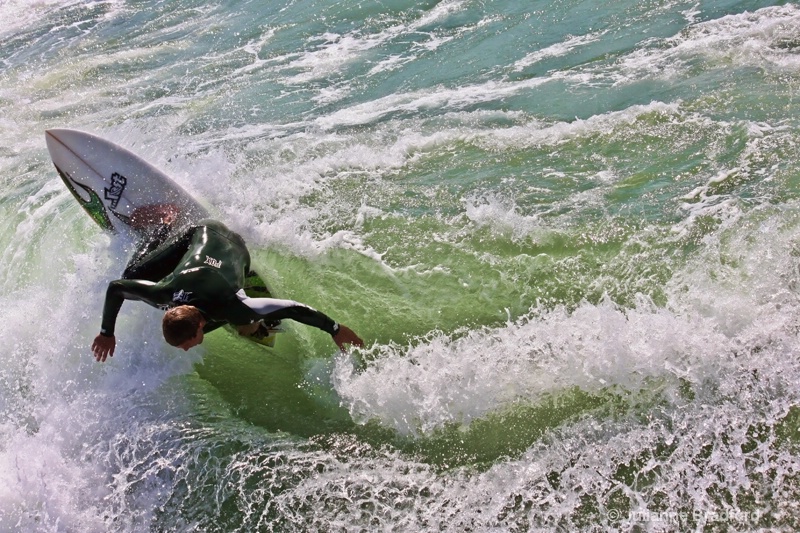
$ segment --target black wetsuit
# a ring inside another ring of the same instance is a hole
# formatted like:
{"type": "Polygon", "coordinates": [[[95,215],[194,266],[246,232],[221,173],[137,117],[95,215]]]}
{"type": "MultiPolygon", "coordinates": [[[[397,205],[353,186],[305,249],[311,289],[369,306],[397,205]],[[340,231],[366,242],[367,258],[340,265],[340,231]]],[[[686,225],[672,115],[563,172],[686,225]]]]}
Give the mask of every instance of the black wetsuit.
{"type": "Polygon", "coordinates": [[[290,319],[321,329],[334,336],[338,330],[337,323],[324,314],[298,302],[271,298],[250,298],[243,291],[245,278],[250,271],[250,256],[242,238],[218,221],[204,220],[184,233],[153,250],[151,245],[134,257],[126,269],[122,279],[111,282],[107,290],[100,333],[112,337],[117,316],[124,300],[139,300],[161,309],[166,309],[180,305],[192,305],[199,309],[207,321],[204,331],[208,332],[226,323],[245,325],[261,320],[268,322],[290,319]]]}

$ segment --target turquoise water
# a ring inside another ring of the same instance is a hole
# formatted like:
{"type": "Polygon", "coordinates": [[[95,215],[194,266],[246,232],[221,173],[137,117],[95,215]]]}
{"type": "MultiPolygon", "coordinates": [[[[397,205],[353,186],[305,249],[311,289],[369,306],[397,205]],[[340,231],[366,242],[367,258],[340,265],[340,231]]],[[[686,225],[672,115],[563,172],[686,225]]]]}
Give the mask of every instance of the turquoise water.
{"type": "Polygon", "coordinates": [[[380,2],[130,1],[10,0],[0,5],[0,244],[4,252],[0,283],[0,531],[713,531],[795,530],[800,526],[800,341],[800,5],[783,2],[734,1],[380,2]],[[117,355],[107,364],[96,364],[88,349],[98,327],[105,287],[124,267],[129,247],[102,233],[74,202],[49,162],[43,131],[51,126],[83,129],[125,145],[165,171],[247,239],[256,263],[280,296],[306,302],[352,327],[367,341],[366,349],[342,355],[323,333],[293,323],[270,352],[218,331],[191,353],[175,350],[160,340],[158,311],[128,302],[119,318],[117,355]]]}

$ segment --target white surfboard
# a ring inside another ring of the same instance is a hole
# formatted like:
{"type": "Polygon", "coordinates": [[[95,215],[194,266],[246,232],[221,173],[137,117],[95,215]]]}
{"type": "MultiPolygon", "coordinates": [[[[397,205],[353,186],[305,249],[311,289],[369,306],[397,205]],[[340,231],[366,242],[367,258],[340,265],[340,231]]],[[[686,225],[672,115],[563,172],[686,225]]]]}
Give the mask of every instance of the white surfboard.
{"type": "Polygon", "coordinates": [[[207,210],[164,173],[137,155],[110,141],[82,131],[70,129],[50,129],[45,132],[46,142],[52,160],[61,178],[80,204],[101,227],[115,233],[126,227],[131,227],[131,216],[135,210],[153,205],[170,204],[179,208],[183,223],[191,223],[208,216],[207,210]]]}

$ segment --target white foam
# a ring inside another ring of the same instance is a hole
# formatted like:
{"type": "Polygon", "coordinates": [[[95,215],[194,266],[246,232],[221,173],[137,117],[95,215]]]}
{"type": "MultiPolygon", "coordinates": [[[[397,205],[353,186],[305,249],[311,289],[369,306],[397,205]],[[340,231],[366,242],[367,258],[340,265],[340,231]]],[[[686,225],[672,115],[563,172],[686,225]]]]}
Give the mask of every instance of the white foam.
{"type": "Polygon", "coordinates": [[[0,36],[6,37],[12,34],[32,25],[35,21],[66,8],[79,5],[110,4],[114,4],[114,0],[103,0],[92,2],[85,2],[78,0],[4,0],[0,6],[0,18],[4,21],[0,29],[0,36]]]}
{"type": "MultiPolygon", "coordinates": [[[[734,396],[749,370],[779,382],[791,378],[793,369],[784,374],[784,358],[797,351],[796,329],[800,319],[800,308],[798,267],[786,251],[794,248],[798,233],[796,216],[787,221],[784,210],[765,207],[748,215],[752,222],[743,225],[741,216],[735,228],[723,225],[706,238],[704,250],[665,287],[670,302],[663,308],[640,296],[633,308],[623,309],[607,299],[597,304],[582,303],[575,309],[534,307],[529,315],[498,328],[432,334],[406,345],[374,346],[370,365],[358,371],[349,358],[338,358],[332,382],[355,419],[362,422],[374,420],[405,435],[423,436],[452,424],[465,425],[492,412],[500,412],[516,404],[535,405],[549,395],[555,395],[574,387],[591,394],[612,386],[619,391],[651,390],[659,381],[669,389],[681,379],[701,391],[710,381],[734,396]]],[[[781,402],[785,409],[799,393],[793,392],[781,402]]],[[[712,408],[725,411],[724,404],[712,408]]]]}
{"type": "Polygon", "coordinates": [[[520,71],[546,59],[564,56],[579,48],[590,44],[599,41],[606,32],[594,32],[585,35],[575,36],[570,35],[562,42],[556,43],[536,51],[530,53],[523,58],[514,63],[514,70],[520,71]]]}
{"type": "Polygon", "coordinates": [[[530,79],[520,81],[506,82],[493,80],[470,86],[464,86],[452,89],[440,87],[406,93],[395,93],[369,102],[356,104],[315,119],[314,124],[325,131],[339,127],[371,124],[389,115],[396,113],[416,114],[430,110],[458,111],[464,108],[513,96],[534,88],[549,81],[548,79],[530,79]]]}
{"type": "Polygon", "coordinates": [[[406,347],[394,346],[382,348],[374,363],[358,374],[345,358],[338,362],[335,377],[336,387],[355,419],[361,421],[375,420],[404,434],[425,434],[453,423],[468,425],[473,420],[519,403],[535,404],[546,396],[576,387],[586,392],[598,391],[612,385],[626,389],[638,390],[651,378],[673,377],[701,381],[709,371],[709,361],[725,350],[728,340],[716,331],[713,323],[694,317],[681,317],[642,300],[637,308],[623,311],[608,300],[598,305],[583,304],[571,313],[561,308],[550,311],[537,310],[530,316],[501,328],[450,335],[437,334],[406,347]]]}
{"type": "Polygon", "coordinates": [[[485,226],[492,227],[497,233],[509,235],[513,239],[529,236],[544,225],[537,214],[527,215],[520,214],[514,201],[509,199],[490,194],[480,198],[470,197],[465,200],[465,213],[468,219],[480,227],[485,226]]]}
{"type": "MultiPolygon", "coordinates": [[[[347,34],[326,33],[312,38],[308,43],[321,42],[308,51],[302,52],[298,57],[293,54],[286,57],[285,69],[299,69],[300,73],[285,78],[283,82],[290,85],[303,84],[319,79],[328,77],[343,70],[351,63],[368,51],[376,48],[402,35],[409,33],[418,33],[421,29],[434,24],[464,9],[466,3],[462,0],[449,0],[438,3],[428,11],[423,12],[419,18],[410,22],[400,22],[371,34],[358,31],[347,34]]],[[[441,36],[433,32],[428,32],[429,39],[418,45],[424,49],[433,50],[450,40],[450,36],[441,36]]],[[[373,69],[373,74],[385,70],[385,66],[373,69]]],[[[390,62],[396,61],[390,58],[390,62]]]]}
{"type": "Polygon", "coordinates": [[[692,71],[691,64],[699,58],[704,58],[721,68],[744,67],[787,69],[800,69],[800,60],[791,48],[800,36],[800,8],[791,4],[781,6],[764,8],[754,12],[747,12],[691,25],[679,34],[662,42],[661,46],[644,48],[629,54],[608,73],[619,83],[635,82],[648,77],[672,78],[692,71]]]}
{"type": "MultiPolygon", "coordinates": [[[[137,419],[147,419],[147,415],[135,412],[173,376],[187,374],[201,354],[174,355],[159,340],[158,313],[144,306],[124,306],[117,330],[118,343],[115,357],[105,364],[96,363],[90,351],[91,341],[99,330],[100,314],[107,281],[115,277],[128,252],[121,243],[112,245],[73,201],[57,177],[39,179],[41,187],[28,197],[5,198],[3,216],[14,216],[17,209],[23,220],[14,222],[13,237],[3,244],[7,257],[0,320],[0,342],[4,347],[3,364],[0,368],[0,478],[0,530],[108,532],[110,515],[126,522],[128,518],[109,506],[107,499],[115,473],[89,450],[96,443],[103,443],[137,419]],[[64,234],[63,227],[75,228],[73,234],[64,234]]],[[[40,164],[42,175],[52,176],[56,172],[40,164]]]]}
{"type": "Polygon", "coordinates": [[[99,326],[97,312],[101,307],[102,286],[87,286],[84,280],[96,274],[100,250],[94,249],[91,254],[72,256],[78,270],[52,274],[52,286],[40,285],[21,289],[6,298],[0,317],[13,333],[14,342],[6,343],[2,382],[3,398],[13,400],[13,422],[4,426],[0,465],[4,482],[0,491],[2,527],[12,525],[30,531],[46,527],[86,531],[106,531],[105,512],[100,511],[109,487],[96,481],[109,475],[93,457],[83,455],[87,445],[108,438],[108,433],[129,424],[129,409],[168,378],[169,366],[152,365],[160,355],[152,351],[143,358],[130,349],[147,345],[131,334],[130,323],[120,329],[117,356],[105,365],[95,363],[88,349],[93,333],[99,326]],[[138,389],[139,395],[126,396],[130,389],[138,389]]]}

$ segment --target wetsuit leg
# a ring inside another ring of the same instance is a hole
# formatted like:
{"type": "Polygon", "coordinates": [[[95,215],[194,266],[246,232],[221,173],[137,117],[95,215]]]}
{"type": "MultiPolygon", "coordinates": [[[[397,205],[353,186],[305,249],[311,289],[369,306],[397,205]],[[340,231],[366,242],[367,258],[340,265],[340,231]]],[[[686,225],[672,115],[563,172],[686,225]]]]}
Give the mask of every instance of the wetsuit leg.
{"type": "Polygon", "coordinates": [[[134,247],[134,251],[123,273],[123,279],[131,279],[132,277],[125,274],[136,268],[137,265],[142,262],[145,257],[162,245],[169,235],[171,227],[166,224],[161,224],[150,230],[141,233],[134,247]]]}
{"type": "Polygon", "coordinates": [[[179,236],[164,243],[169,227],[162,233],[156,234],[154,238],[144,243],[142,247],[135,253],[122,275],[122,279],[140,279],[157,282],[172,273],[188,250],[195,227],[191,228],[179,236]]]}
{"type": "Polygon", "coordinates": [[[237,247],[242,260],[244,276],[244,288],[248,295],[258,297],[272,297],[271,292],[261,278],[260,275],[251,269],[251,257],[244,240],[239,234],[231,230],[226,226],[220,222],[209,219],[201,221],[201,224],[210,228],[220,235],[226,238],[237,247]]]}
{"type": "Polygon", "coordinates": [[[229,229],[227,226],[220,222],[212,219],[204,219],[199,222],[197,226],[206,226],[221,236],[226,238],[239,249],[238,252],[243,259],[243,270],[246,276],[250,276],[250,255],[244,240],[239,234],[229,229]]]}

